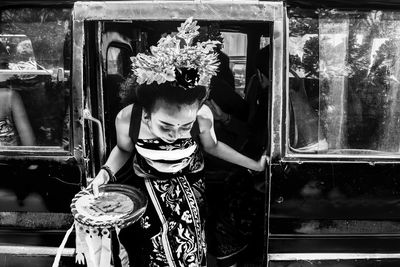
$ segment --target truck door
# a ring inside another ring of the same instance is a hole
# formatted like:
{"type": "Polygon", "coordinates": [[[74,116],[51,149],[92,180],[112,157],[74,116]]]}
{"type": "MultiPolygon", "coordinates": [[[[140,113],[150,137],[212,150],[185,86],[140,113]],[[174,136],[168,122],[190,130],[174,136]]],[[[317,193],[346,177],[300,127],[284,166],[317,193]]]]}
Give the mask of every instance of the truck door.
{"type": "MultiPolygon", "coordinates": [[[[8,266],[45,266],[51,264],[51,258],[38,256],[54,255],[65,231],[72,223],[69,206],[71,199],[81,188],[84,168],[83,118],[82,109],[83,84],[79,78],[83,76],[72,66],[81,64],[79,55],[73,47],[72,40],[79,41],[79,37],[73,39],[72,5],[35,4],[34,2],[12,3],[4,1],[0,4],[0,178],[0,261],[8,266]]],[[[64,255],[73,256],[73,249],[66,249],[64,255]]]]}
{"type": "Polygon", "coordinates": [[[399,216],[398,198],[399,194],[399,101],[398,86],[399,54],[398,41],[399,5],[393,3],[365,1],[361,10],[358,1],[348,5],[340,1],[332,1],[329,5],[322,7],[316,2],[288,1],[287,16],[288,27],[287,40],[288,44],[285,95],[283,108],[274,98],[273,105],[281,112],[281,116],[273,116],[276,138],[272,145],[271,190],[269,225],[269,266],[395,266],[399,264],[398,236],[399,216]]]}
{"type": "MultiPolygon", "coordinates": [[[[270,57],[258,58],[261,63],[266,69],[265,73],[269,80],[268,88],[261,101],[256,91],[251,91],[252,115],[262,115],[252,117],[264,132],[258,132],[257,138],[249,138],[246,134],[244,139],[236,139],[235,148],[257,159],[266,148],[268,152],[271,137],[269,123],[272,112],[270,102],[274,91],[280,92],[282,87],[283,37],[283,4],[278,2],[210,3],[185,2],[179,3],[167,2],[77,2],[73,10],[77,22],[75,29],[82,32],[85,42],[84,52],[86,62],[90,62],[91,68],[85,67],[84,73],[92,78],[84,77],[90,88],[86,88],[88,96],[85,106],[90,107],[91,115],[101,122],[105,131],[106,156],[115,144],[114,119],[119,110],[126,105],[132,103],[131,95],[120,86],[130,74],[130,64],[129,57],[138,53],[148,51],[151,45],[155,45],[163,34],[175,31],[178,26],[190,16],[197,21],[205,33],[202,41],[218,37],[213,31],[218,29],[224,39],[223,52],[227,54],[227,64],[232,72],[228,82],[233,89],[227,93],[234,94],[239,103],[246,102],[246,91],[254,81],[257,72],[255,63],[259,55],[257,52],[263,48],[269,52],[270,57]],[[260,102],[265,110],[260,113],[260,102]]],[[[229,209],[236,209],[235,222],[248,232],[244,239],[257,239],[257,243],[253,243],[248,251],[252,252],[257,251],[257,264],[262,264],[267,244],[264,234],[266,227],[264,220],[266,202],[268,198],[266,182],[269,178],[269,171],[258,176],[258,180],[254,183],[247,170],[225,165],[212,159],[208,159],[210,163],[207,172],[211,186],[209,192],[216,206],[222,205],[235,204],[235,198],[224,197],[224,201],[218,199],[227,180],[235,175],[230,181],[235,181],[233,186],[237,192],[245,190],[246,195],[236,196],[243,200],[250,199],[246,196],[256,195],[258,199],[254,202],[248,201],[237,206],[231,205],[229,209]],[[248,217],[242,217],[241,212],[247,213],[248,217]],[[253,214],[257,214],[254,222],[253,214]],[[251,229],[257,229],[256,233],[251,229]]],[[[229,101],[223,94],[213,96],[220,101],[221,108],[233,113],[240,119],[247,121],[248,113],[241,112],[241,106],[229,101]]],[[[92,175],[96,174],[102,158],[93,154],[88,167],[93,170],[92,175]]],[[[98,143],[94,142],[90,150],[97,153],[98,143]]],[[[220,135],[227,142],[233,136],[229,133],[224,136],[220,135]]]]}

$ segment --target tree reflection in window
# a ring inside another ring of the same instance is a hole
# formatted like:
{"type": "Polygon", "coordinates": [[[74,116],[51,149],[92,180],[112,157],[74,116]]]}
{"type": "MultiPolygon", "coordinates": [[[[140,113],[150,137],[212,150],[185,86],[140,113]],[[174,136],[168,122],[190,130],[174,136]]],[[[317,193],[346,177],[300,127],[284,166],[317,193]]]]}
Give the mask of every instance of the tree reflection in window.
{"type": "Polygon", "coordinates": [[[2,83],[1,90],[10,90],[16,92],[20,95],[35,136],[37,146],[53,146],[68,149],[69,143],[69,115],[71,48],[71,9],[57,8],[13,8],[0,10],[0,43],[6,47],[9,61],[7,65],[2,65],[0,72],[3,76],[7,73],[8,77],[7,82],[2,83]]]}
{"type": "Polygon", "coordinates": [[[298,92],[302,84],[304,88],[304,101],[295,101],[296,97],[291,93],[291,118],[290,137],[291,147],[301,152],[338,153],[361,153],[400,152],[400,120],[399,89],[400,65],[398,59],[400,55],[399,35],[400,27],[400,13],[391,11],[356,11],[348,12],[329,9],[311,10],[289,9],[290,31],[289,46],[291,75],[289,79],[289,86],[291,92],[298,92]],[[311,107],[316,119],[307,117],[303,114],[294,114],[298,104],[311,107]],[[310,142],[298,143],[300,137],[310,142]],[[327,146],[321,145],[321,140],[326,140],[327,146]],[[307,138],[314,134],[318,138],[307,138]]]}

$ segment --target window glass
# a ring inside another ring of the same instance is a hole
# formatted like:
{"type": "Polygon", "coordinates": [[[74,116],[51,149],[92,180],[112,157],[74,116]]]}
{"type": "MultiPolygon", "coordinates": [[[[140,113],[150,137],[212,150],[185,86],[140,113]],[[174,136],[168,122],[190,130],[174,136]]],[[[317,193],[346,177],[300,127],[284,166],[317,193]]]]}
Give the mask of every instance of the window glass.
{"type": "Polygon", "coordinates": [[[398,153],[400,148],[400,123],[399,82],[400,66],[399,23],[400,13],[391,11],[344,11],[328,9],[310,10],[293,9],[289,11],[290,30],[289,47],[289,72],[290,118],[289,135],[290,145],[293,151],[304,153],[367,154],[398,153]]]}
{"type": "Polygon", "coordinates": [[[122,64],[121,60],[117,60],[121,58],[121,49],[117,47],[109,47],[107,57],[107,70],[108,74],[113,75],[117,74],[121,74],[122,64]]]}
{"type": "Polygon", "coordinates": [[[11,149],[15,146],[36,146],[61,147],[68,150],[69,144],[69,106],[70,92],[71,30],[70,9],[54,8],[23,8],[19,9],[0,9],[0,149],[11,149]]]}
{"type": "Polygon", "coordinates": [[[107,74],[110,75],[118,75],[122,77],[126,77],[130,70],[130,65],[131,65],[130,61],[131,51],[129,48],[125,47],[124,48],[115,46],[110,46],[107,51],[107,74]]]}
{"type": "Polygon", "coordinates": [[[229,56],[229,65],[234,75],[234,83],[236,92],[240,94],[244,98],[244,94],[246,79],[246,66],[247,44],[247,35],[243,33],[229,32],[221,32],[224,40],[223,45],[222,51],[229,56]]]}

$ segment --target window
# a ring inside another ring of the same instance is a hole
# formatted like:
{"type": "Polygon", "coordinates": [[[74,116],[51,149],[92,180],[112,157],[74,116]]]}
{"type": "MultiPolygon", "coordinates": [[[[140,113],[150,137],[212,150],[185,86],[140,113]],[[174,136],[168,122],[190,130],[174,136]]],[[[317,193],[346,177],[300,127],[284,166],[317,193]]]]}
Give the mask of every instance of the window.
{"type": "Polygon", "coordinates": [[[107,68],[108,74],[112,75],[116,75],[121,74],[121,68],[122,70],[121,62],[120,57],[121,59],[121,49],[120,49],[117,47],[111,47],[108,49],[107,60],[107,68]]]}
{"type": "Polygon", "coordinates": [[[17,149],[22,146],[26,147],[43,147],[68,150],[70,131],[69,126],[71,46],[71,10],[60,8],[21,8],[17,9],[6,9],[0,10],[0,150],[17,149]]]}
{"type": "Polygon", "coordinates": [[[400,60],[399,30],[400,22],[400,13],[391,11],[355,11],[349,12],[329,9],[309,10],[289,10],[289,100],[290,119],[289,140],[292,151],[300,153],[349,154],[379,155],[390,153],[398,153],[400,149],[400,60]]]}
{"type": "Polygon", "coordinates": [[[131,55],[131,53],[130,49],[116,46],[110,46],[107,51],[107,74],[110,75],[118,75],[122,77],[126,77],[129,72],[130,68],[130,64],[129,59],[131,55]]]}
{"type": "Polygon", "coordinates": [[[237,93],[244,97],[245,86],[246,80],[246,66],[247,44],[247,35],[243,33],[227,32],[221,32],[224,40],[224,45],[222,51],[229,56],[229,66],[232,71],[234,75],[234,81],[235,89],[237,93]]]}

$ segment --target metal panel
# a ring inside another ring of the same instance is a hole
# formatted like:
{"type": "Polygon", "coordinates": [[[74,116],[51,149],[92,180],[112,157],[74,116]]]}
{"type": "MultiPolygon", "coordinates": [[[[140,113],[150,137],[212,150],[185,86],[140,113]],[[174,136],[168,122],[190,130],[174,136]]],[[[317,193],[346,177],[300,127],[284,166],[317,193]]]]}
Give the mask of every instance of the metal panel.
{"type": "Polygon", "coordinates": [[[335,260],[342,259],[340,260],[359,259],[400,259],[400,253],[378,253],[374,254],[370,253],[287,253],[277,254],[273,253],[268,255],[268,259],[271,261],[298,261],[327,260],[335,260]]]}
{"type": "Polygon", "coordinates": [[[282,151],[282,133],[284,129],[283,124],[284,95],[285,91],[283,86],[284,84],[284,79],[286,71],[286,64],[285,60],[286,54],[286,43],[285,45],[286,30],[284,20],[275,21],[273,25],[273,37],[272,56],[273,54],[272,63],[273,74],[272,87],[272,98],[271,121],[271,130],[270,134],[271,138],[271,159],[273,163],[280,159],[282,151]]]}
{"type": "Polygon", "coordinates": [[[283,2],[260,2],[256,3],[246,2],[223,2],[205,3],[182,1],[151,2],[147,1],[129,2],[116,1],[114,2],[76,2],[74,8],[76,20],[153,20],[157,21],[166,20],[184,20],[191,16],[198,20],[212,20],[235,21],[273,21],[282,20],[283,13],[282,8],[283,2]]]}
{"type": "Polygon", "coordinates": [[[104,113],[105,113],[104,106],[104,90],[102,80],[103,82],[103,76],[104,72],[102,62],[103,62],[102,43],[102,37],[101,39],[103,29],[102,28],[102,22],[97,22],[96,40],[97,64],[96,69],[98,74],[97,81],[97,93],[98,91],[97,99],[99,108],[97,116],[98,120],[102,122],[101,127],[102,127],[101,132],[102,130],[103,137],[100,141],[103,147],[103,148],[100,152],[100,165],[104,164],[106,159],[106,144],[105,137],[104,132],[105,134],[104,113]]]}
{"type": "Polygon", "coordinates": [[[325,7],[336,8],[357,8],[364,7],[362,8],[380,9],[384,8],[385,9],[394,9],[400,7],[400,0],[363,0],[359,1],[335,0],[327,0],[323,1],[315,0],[289,0],[288,3],[289,5],[293,5],[305,7],[309,7],[313,8],[318,7],[327,8],[325,7]]]}
{"type": "Polygon", "coordinates": [[[84,26],[82,21],[76,19],[73,13],[73,47],[72,70],[72,102],[73,104],[72,127],[74,135],[73,141],[74,145],[73,149],[75,158],[77,159],[80,166],[82,166],[83,159],[84,155],[83,151],[84,145],[84,139],[83,114],[82,116],[83,108],[83,57],[84,35],[84,26]]]}
{"type": "MultiPolygon", "coordinates": [[[[57,253],[58,247],[54,247],[34,246],[19,246],[13,245],[15,246],[9,245],[11,246],[0,245],[0,254],[20,255],[21,256],[43,256],[56,255],[57,253]]],[[[64,248],[61,253],[61,256],[68,257],[73,257],[75,254],[75,249],[73,248],[64,248]]]]}

